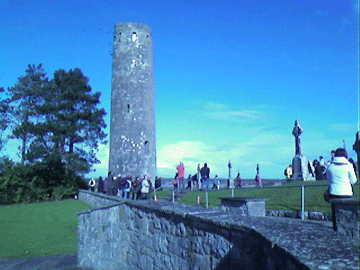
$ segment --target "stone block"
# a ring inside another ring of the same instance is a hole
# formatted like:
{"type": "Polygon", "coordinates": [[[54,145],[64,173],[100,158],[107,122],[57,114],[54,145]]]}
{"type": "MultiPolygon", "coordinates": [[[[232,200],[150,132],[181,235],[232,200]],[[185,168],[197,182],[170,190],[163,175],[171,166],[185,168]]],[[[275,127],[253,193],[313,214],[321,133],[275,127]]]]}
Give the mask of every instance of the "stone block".
{"type": "Polygon", "coordinates": [[[324,218],[324,217],[323,213],[316,211],[309,211],[308,214],[308,218],[314,220],[323,220],[324,218]]]}
{"type": "Polygon", "coordinates": [[[223,197],[225,198],[221,198],[221,202],[222,206],[234,208],[237,208],[240,212],[244,212],[249,216],[265,216],[265,204],[266,198],[257,198],[237,197],[223,197]]]}
{"type": "Polygon", "coordinates": [[[350,237],[358,239],[359,237],[359,203],[358,199],[354,198],[339,198],[331,199],[330,202],[332,206],[332,214],[334,215],[333,220],[333,229],[339,233],[344,234],[350,237]]]}
{"type": "Polygon", "coordinates": [[[297,213],[296,211],[292,211],[288,210],[290,211],[284,211],[282,212],[283,216],[284,217],[295,218],[297,217],[297,213]]]}

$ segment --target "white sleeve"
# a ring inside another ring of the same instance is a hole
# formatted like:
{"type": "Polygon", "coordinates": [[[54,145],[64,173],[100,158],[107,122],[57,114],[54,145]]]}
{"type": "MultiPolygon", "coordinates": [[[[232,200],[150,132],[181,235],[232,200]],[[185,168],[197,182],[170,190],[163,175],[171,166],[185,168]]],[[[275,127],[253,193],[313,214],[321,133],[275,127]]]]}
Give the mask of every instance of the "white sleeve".
{"type": "Polygon", "coordinates": [[[349,177],[351,184],[355,184],[357,182],[357,178],[352,165],[353,164],[349,165],[349,177]]]}

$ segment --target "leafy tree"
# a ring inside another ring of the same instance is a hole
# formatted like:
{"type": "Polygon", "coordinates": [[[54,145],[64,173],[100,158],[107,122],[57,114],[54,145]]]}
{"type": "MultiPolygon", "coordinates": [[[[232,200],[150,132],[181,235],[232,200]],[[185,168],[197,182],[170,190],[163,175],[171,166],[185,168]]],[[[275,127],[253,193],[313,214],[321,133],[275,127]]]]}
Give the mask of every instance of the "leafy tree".
{"type": "Polygon", "coordinates": [[[46,101],[40,109],[47,119],[45,131],[47,130],[50,140],[53,144],[53,148],[54,152],[60,155],[62,161],[66,162],[66,168],[67,172],[81,172],[85,173],[89,171],[92,164],[97,163],[96,154],[99,143],[106,143],[105,139],[106,135],[103,130],[106,126],[103,118],[106,114],[104,109],[98,109],[97,106],[99,104],[100,92],[91,93],[92,88],[88,83],[88,78],[84,76],[80,69],[76,68],[67,72],[63,70],[59,70],[54,73],[54,77],[50,82],[51,85],[49,93],[45,98],[46,101]]]}
{"type": "MultiPolygon", "coordinates": [[[[3,131],[5,131],[9,123],[8,114],[7,115],[8,109],[8,105],[6,101],[5,100],[1,100],[0,103],[0,149],[1,151],[6,141],[4,133],[6,133],[3,131]]],[[[0,93],[4,93],[5,92],[4,88],[0,88],[0,93]]]]}
{"type": "Polygon", "coordinates": [[[45,160],[52,156],[57,157],[59,163],[65,163],[66,172],[81,173],[87,173],[93,164],[97,163],[96,153],[100,143],[106,143],[105,139],[106,135],[103,130],[106,126],[103,118],[106,114],[104,109],[98,109],[100,92],[91,93],[92,89],[87,78],[80,69],[76,68],[67,72],[62,69],[55,71],[53,80],[48,81],[41,66],[29,65],[25,76],[20,77],[16,85],[8,89],[9,98],[3,104],[8,106],[8,114],[13,120],[14,125],[10,128],[14,138],[20,139],[22,143],[21,150],[21,163],[27,161],[32,162],[45,160]]]}
{"type": "MultiPolygon", "coordinates": [[[[7,90],[8,98],[1,100],[0,105],[0,126],[8,129],[13,139],[19,139],[21,143],[21,163],[15,163],[6,159],[0,160],[0,203],[13,203],[65,198],[74,195],[77,189],[87,187],[82,176],[90,170],[92,165],[98,162],[96,155],[98,145],[107,143],[105,139],[106,135],[103,130],[106,126],[104,120],[105,110],[97,108],[99,104],[100,92],[92,93],[92,89],[89,84],[89,79],[77,68],[67,71],[60,69],[54,73],[54,78],[49,81],[41,65],[29,65],[25,75],[20,77],[15,85],[7,90]]],[[[4,91],[0,87],[0,92],[4,91]]]]}
{"type": "Polygon", "coordinates": [[[12,87],[8,89],[9,98],[3,102],[7,108],[7,114],[11,120],[12,126],[10,127],[12,134],[15,138],[20,139],[22,143],[21,148],[21,163],[25,163],[28,146],[31,142],[33,138],[37,135],[34,126],[37,122],[41,121],[41,117],[36,109],[40,104],[44,102],[42,96],[47,92],[48,80],[41,64],[37,66],[29,64],[26,70],[26,75],[18,78],[18,82],[12,87]]]}

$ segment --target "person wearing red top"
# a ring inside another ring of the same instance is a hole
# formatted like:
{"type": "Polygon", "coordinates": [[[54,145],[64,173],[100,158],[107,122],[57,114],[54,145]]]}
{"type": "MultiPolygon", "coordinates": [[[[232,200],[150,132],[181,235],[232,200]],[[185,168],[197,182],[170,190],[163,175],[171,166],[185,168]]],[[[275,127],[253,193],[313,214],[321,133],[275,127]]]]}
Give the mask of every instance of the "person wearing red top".
{"type": "Polygon", "coordinates": [[[176,168],[178,172],[179,188],[180,189],[185,189],[184,177],[185,175],[185,168],[183,163],[181,161],[180,163],[176,168]]]}

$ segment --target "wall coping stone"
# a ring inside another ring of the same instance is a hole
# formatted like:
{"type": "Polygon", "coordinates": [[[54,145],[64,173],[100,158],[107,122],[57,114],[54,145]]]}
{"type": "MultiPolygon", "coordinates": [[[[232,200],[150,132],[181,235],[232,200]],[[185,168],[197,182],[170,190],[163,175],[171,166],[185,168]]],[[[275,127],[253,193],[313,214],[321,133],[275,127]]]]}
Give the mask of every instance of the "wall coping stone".
{"type": "Polygon", "coordinates": [[[341,204],[353,204],[357,205],[359,204],[359,200],[357,198],[353,197],[349,198],[333,198],[329,200],[330,203],[341,204]]]}
{"type": "Polygon", "coordinates": [[[245,202],[260,201],[265,201],[269,199],[270,198],[260,198],[244,197],[223,197],[219,198],[222,200],[233,201],[245,202]]]}
{"type": "Polygon", "coordinates": [[[259,234],[271,242],[273,247],[278,246],[293,256],[301,263],[305,265],[310,269],[359,269],[359,239],[350,238],[346,236],[334,232],[332,228],[324,225],[323,222],[309,222],[296,219],[283,218],[266,216],[262,217],[242,216],[231,210],[218,207],[210,208],[160,201],[142,200],[132,201],[134,200],[116,198],[115,196],[106,195],[84,190],[79,191],[81,192],[108,199],[113,200],[115,204],[80,213],[77,215],[83,215],[93,211],[115,207],[121,204],[125,204],[130,207],[134,207],[157,214],[167,216],[172,216],[180,219],[186,217],[199,227],[206,229],[210,223],[221,227],[259,234]]]}

